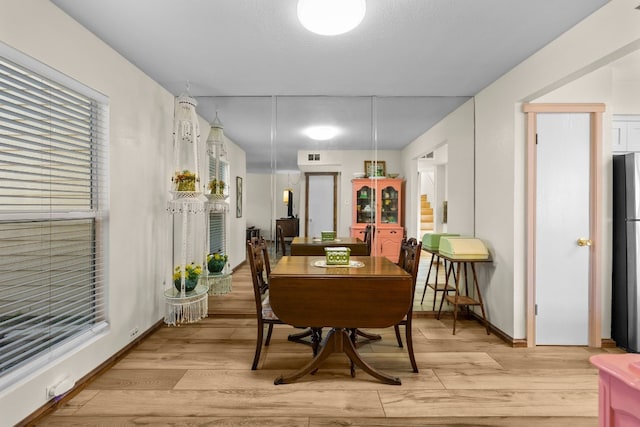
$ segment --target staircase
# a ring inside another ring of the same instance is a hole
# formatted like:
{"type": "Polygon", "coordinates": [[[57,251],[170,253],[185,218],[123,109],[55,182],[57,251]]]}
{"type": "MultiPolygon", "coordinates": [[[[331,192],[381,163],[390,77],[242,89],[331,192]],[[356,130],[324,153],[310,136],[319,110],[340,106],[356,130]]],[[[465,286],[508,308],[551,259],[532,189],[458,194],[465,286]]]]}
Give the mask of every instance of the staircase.
{"type": "Polygon", "coordinates": [[[434,231],[434,220],[433,209],[427,199],[427,194],[421,195],[420,210],[420,239],[425,233],[434,231]]]}

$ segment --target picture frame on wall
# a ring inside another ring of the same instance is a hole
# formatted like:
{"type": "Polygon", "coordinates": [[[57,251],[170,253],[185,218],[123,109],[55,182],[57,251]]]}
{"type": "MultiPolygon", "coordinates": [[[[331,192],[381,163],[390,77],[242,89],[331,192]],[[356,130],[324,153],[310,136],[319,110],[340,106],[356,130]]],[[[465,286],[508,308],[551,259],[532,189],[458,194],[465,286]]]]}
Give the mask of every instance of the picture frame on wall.
{"type": "Polygon", "coordinates": [[[236,176],[236,218],[241,218],[242,216],[242,205],[243,181],[242,177],[238,176],[237,178],[236,176]]]}
{"type": "Polygon", "coordinates": [[[386,177],[386,161],[378,161],[364,160],[364,168],[365,176],[369,178],[376,177],[386,177]]]}

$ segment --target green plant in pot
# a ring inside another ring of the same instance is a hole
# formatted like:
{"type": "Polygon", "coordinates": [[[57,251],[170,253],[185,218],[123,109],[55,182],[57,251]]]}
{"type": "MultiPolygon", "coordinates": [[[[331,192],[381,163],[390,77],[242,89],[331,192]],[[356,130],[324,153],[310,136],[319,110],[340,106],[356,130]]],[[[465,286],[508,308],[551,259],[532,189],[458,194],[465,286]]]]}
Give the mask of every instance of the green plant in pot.
{"type": "MultiPolygon", "coordinates": [[[[185,267],[185,291],[188,292],[193,291],[197,285],[203,268],[193,262],[185,267]]],[[[175,267],[173,277],[174,285],[177,290],[181,292],[181,285],[183,273],[182,271],[182,267],[179,265],[175,267]]]]}
{"type": "Polygon", "coordinates": [[[176,186],[176,191],[196,191],[196,183],[197,179],[196,174],[188,170],[184,170],[181,172],[176,172],[174,175],[173,180],[176,186]]]}
{"type": "Polygon", "coordinates": [[[219,180],[214,178],[215,179],[210,180],[209,184],[208,185],[208,189],[210,190],[210,194],[214,195],[218,195],[220,196],[224,195],[225,182],[223,180],[219,180]]]}
{"type": "Polygon", "coordinates": [[[219,252],[215,252],[217,253],[207,255],[207,265],[209,272],[218,273],[222,272],[226,264],[228,257],[227,255],[219,252]]]}

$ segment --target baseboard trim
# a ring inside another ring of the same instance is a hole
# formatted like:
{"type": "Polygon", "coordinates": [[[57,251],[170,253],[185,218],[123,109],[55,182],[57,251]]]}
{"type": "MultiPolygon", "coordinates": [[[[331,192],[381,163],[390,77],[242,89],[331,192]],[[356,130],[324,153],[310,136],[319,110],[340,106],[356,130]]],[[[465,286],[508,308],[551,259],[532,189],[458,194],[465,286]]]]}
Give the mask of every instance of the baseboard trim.
{"type": "Polygon", "coordinates": [[[57,401],[52,400],[46,403],[26,418],[16,425],[16,427],[24,427],[33,425],[42,418],[48,415],[55,410],[60,408],[79,393],[95,378],[112,367],[124,357],[137,345],[158,329],[164,325],[164,319],[157,322],[122,349],[76,382],[75,386],[67,393],[57,401]]]}

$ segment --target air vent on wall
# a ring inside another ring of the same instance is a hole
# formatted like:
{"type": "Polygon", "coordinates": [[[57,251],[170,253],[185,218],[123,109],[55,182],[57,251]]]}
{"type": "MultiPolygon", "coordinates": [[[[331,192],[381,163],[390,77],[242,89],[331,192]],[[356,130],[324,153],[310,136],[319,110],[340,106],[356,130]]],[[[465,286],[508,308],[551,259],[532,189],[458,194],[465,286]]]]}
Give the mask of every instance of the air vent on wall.
{"type": "Polygon", "coordinates": [[[320,154],[318,153],[309,153],[308,156],[308,161],[320,161],[320,154]]]}

